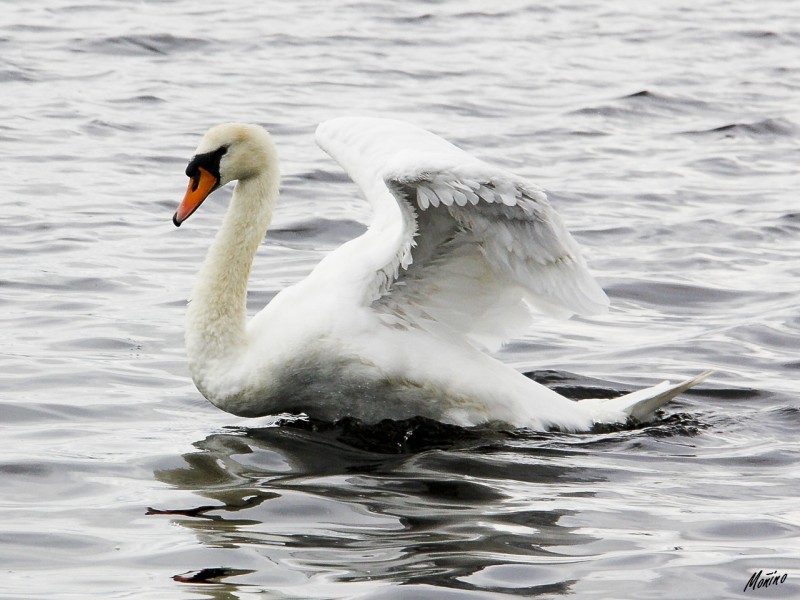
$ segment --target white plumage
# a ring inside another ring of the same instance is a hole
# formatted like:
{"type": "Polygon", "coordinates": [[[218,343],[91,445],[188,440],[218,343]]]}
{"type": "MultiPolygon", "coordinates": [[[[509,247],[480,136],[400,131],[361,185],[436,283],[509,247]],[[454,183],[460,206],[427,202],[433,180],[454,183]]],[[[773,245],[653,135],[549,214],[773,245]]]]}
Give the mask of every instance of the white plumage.
{"type": "Polygon", "coordinates": [[[218,407],[246,417],[297,411],[328,421],[350,415],[371,423],[384,418],[402,419],[418,415],[465,426],[495,422],[537,429],[587,430],[596,422],[623,422],[629,417],[645,420],[661,405],[708,374],[672,387],[666,384],[619,399],[573,402],[532,381],[485,353],[530,325],[532,307],[556,316],[599,313],[607,309],[608,299],[590,275],[578,247],[540,189],[524,179],[479,160],[429,132],[396,120],[344,118],[321,123],[316,134],[318,144],[342,165],[372,205],[374,216],[368,231],[326,256],[306,279],[280,293],[246,325],[246,285],[254,254],[271,220],[278,194],[278,157],[267,133],[259,127],[239,124],[220,125],[207,132],[186,172],[193,179],[174,220],[179,226],[217,186],[238,180],[228,213],[198,277],[187,319],[187,352],[192,375],[200,391],[218,407]]]}

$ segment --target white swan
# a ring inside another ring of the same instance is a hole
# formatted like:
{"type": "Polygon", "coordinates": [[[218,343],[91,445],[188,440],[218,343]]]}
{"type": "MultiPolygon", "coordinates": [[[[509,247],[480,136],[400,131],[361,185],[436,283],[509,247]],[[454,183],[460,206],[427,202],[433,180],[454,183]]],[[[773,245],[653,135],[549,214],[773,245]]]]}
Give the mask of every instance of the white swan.
{"type": "Polygon", "coordinates": [[[217,407],[242,417],[295,412],[330,421],[349,415],[367,422],[421,416],[465,426],[494,423],[544,430],[586,431],[599,422],[613,423],[645,419],[674,396],[702,380],[707,373],[672,387],[668,382],[615,399],[574,402],[533,381],[484,352],[530,324],[530,305],[552,315],[589,314],[605,311],[609,300],[589,274],[576,244],[539,188],[515,175],[482,162],[427,131],[398,121],[366,118],[340,118],[320,124],[316,142],[343,166],[373,206],[374,218],[367,231],[326,256],[305,280],[281,292],[247,324],[246,288],[254,255],[271,221],[279,191],[279,163],[275,148],[264,128],[243,124],[222,124],[205,134],[185,172],[192,180],[173,220],[179,227],[216,188],[238,180],[229,209],[201,269],[187,312],[186,348],[191,372],[199,391],[217,407]]]}

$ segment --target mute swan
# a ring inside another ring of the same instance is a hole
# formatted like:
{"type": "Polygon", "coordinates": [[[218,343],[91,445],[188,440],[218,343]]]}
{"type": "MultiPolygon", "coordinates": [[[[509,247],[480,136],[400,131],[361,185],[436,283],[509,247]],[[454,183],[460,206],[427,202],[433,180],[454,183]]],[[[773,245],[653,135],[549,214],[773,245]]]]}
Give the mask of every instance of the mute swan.
{"type": "Polygon", "coordinates": [[[341,118],[321,123],[316,132],[317,143],[343,166],[373,206],[374,218],[367,231],[326,256],[305,280],[282,291],[247,324],[246,289],[254,255],[272,219],[279,192],[279,160],[269,134],[258,125],[221,124],[207,131],[186,170],[191,183],[172,221],[179,227],[215,189],[237,180],[229,209],[200,270],[187,313],[186,348],[192,378],[202,394],[218,407],[233,414],[249,417],[292,412],[330,421],[350,415],[366,422],[422,416],[463,426],[496,423],[542,430],[587,431],[596,423],[623,423],[629,418],[645,420],[670,399],[705,378],[708,372],[674,386],[668,382],[614,399],[570,401],[484,353],[530,323],[530,306],[557,316],[605,312],[609,300],[590,275],[578,247],[540,189],[520,177],[484,163],[429,132],[399,121],[367,118],[341,118]]]}

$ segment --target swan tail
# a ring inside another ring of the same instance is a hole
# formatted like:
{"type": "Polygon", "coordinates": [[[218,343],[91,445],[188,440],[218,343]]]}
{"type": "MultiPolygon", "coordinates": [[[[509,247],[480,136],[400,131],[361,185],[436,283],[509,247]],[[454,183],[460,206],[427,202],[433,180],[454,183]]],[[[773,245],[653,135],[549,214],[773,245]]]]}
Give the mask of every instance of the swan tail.
{"type": "Polygon", "coordinates": [[[591,413],[595,423],[602,423],[611,424],[625,422],[629,420],[636,422],[646,422],[652,419],[656,411],[674,398],[707,378],[714,372],[709,370],[689,379],[676,384],[665,381],[655,386],[629,393],[619,397],[608,399],[589,399],[580,401],[591,413]]]}

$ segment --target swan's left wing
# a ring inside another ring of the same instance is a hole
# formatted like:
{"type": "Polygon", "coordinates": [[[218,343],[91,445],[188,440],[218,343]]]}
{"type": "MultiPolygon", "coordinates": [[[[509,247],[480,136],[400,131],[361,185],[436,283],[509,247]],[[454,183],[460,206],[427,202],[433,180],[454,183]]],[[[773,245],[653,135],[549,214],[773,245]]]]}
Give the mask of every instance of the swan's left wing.
{"type": "Polygon", "coordinates": [[[527,304],[559,316],[602,313],[609,301],[590,274],[577,245],[539,188],[515,175],[482,162],[435,135],[402,122],[380,119],[342,118],[321,124],[317,131],[317,142],[343,166],[374,206],[376,217],[365,237],[373,236],[370,247],[377,251],[371,264],[373,305],[385,314],[421,325],[445,325],[489,346],[509,337],[530,321],[527,304]]]}

